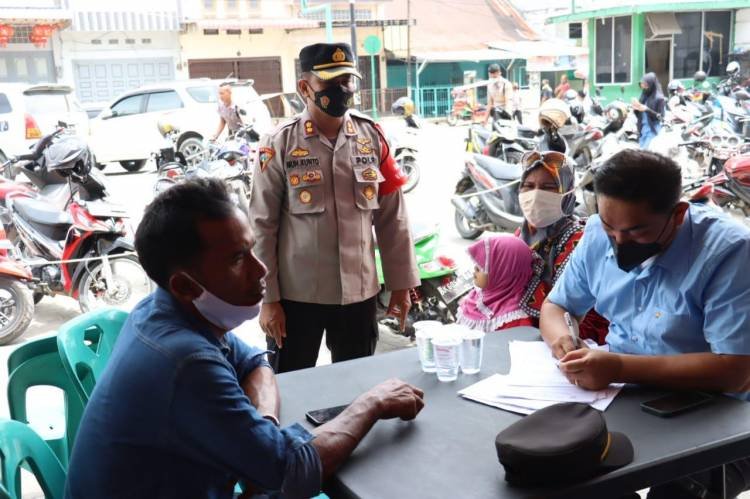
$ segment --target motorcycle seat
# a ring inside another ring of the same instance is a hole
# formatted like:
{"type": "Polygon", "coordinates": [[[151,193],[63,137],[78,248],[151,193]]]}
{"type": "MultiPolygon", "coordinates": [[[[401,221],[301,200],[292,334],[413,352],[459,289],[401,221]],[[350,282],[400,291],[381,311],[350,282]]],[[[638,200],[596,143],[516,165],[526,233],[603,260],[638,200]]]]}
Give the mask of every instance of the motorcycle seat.
{"type": "Polygon", "coordinates": [[[67,212],[58,210],[56,207],[44,201],[26,198],[19,198],[14,200],[13,204],[21,216],[28,220],[39,224],[48,225],[68,225],[72,224],[72,220],[67,212]]]}
{"type": "Polygon", "coordinates": [[[486,141],[490,138],[491,134],[492,133],[483,127],[476,126],[472,129],[473,133],[474,133],[485,141],[486,141]]]}
{"type": "Polygon", "coordinates": [[[474,154],[474,159],[478,165],[489,172],[495,179],[502,180],[515,180],[521,177],[522,172],[522,168],[518,165],[511,164],[495,158],[486,155],[474,154]]]}
{"type": "Polygon", "coordinates": [[[518,135],[525,138],[532,138],[537,136],[537,134],[538,130],[531,127],[522,125],[518,125],[517,128],[518,135]]]}

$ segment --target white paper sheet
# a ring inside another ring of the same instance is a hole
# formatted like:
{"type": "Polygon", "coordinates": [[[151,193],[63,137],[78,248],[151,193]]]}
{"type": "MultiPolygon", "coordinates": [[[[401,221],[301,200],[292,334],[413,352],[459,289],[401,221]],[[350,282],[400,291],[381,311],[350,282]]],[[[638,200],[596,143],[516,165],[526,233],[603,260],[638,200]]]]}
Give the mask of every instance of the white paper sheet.
{"type": "MultiPolygon", "coordinates": [[[[596,391],[585,390],[570,383],[560,371],[557,362],[544,342],[532,342],[514,341],[509,343],[511,358],[511,369],[508,375],[495,374],[458,392],[462,397],[515,413],[529,414],[539,409],[561,402],[577,402],[586,403],[603,412],[611,403],[622,388],[623,384],[612,384],[607,389],[596,391]]],[[[594,346],[598,349],[608,350],[607,346],[602,347],[594,346]]]]}

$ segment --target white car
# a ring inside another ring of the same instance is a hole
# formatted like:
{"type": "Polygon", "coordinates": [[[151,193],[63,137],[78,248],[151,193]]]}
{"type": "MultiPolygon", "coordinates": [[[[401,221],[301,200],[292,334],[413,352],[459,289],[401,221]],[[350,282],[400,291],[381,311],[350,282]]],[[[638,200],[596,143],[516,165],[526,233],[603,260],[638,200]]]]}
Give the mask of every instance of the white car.
{"type": "Polygon", "coordinates": [[[89,117],[76,99],[72,88],[66,85],[50,84],[0,83],[0,163],[7,158],[29,153],[30,148],[39,138],[54,131],[61,120],[69,126],[68,131],[87,137],[89,130],[89,117]]]}
{"type": "MultiPolygon", "coordinates": [[[[176,148],[188,158],[203,150],[203,141],[215,133],[219,125],[218,104],[218,86],[225,80],[194,79],[185,81],[165,82],[141,87],[121,95],[101,111],[99,115],[90,122],[90,145],[98,163],[119,162],[127,171],[136,171],[143,167],[149,157],[163,146],[164,140],[156,125],[161,117],[167,115],[171,125],[181,131],[176,148]]],[[[269,130],[272,124],[270,114],[263,100],[252,86],[252,82],[234,81],[233,86],[233,101],[243,112],[243,120],[247,123],[253,123],[257,132],[261,134],[269,130]]]]}

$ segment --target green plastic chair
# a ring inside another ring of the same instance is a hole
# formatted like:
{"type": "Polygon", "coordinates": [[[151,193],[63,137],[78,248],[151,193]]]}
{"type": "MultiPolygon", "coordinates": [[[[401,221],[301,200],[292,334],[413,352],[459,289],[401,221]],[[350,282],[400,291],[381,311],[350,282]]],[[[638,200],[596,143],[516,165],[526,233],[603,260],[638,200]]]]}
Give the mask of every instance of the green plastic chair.
{"type": "Polygon", "coordinates": [[[60,462],[44,441],[30,428],[26,425],[17,421],[1,419],[0,424],[0,454],[2,454],[2,485],[11,499],[22,499],[21,480],[21,465],[26,463],[36,478],[44,493],[46,499],[63,499],[66,474],[60,462]]]}
{"type": "Polygon", "coordinates": [[[67,322],[60,327],[57,338],[57,342],[60,358],[65,369],[85,404],[89,399],[97,380],[101,375],[108,361],[120,331],[128,316],[126,312],[114,308],[89,312],[67,322]]]}
{"type": "Polygon", "coordinates": [[[51,353],[57,353],[57,347],[56,332],[51,335],[46,337],[32,339],[19,346],[9,355],[7,363],[8,373],[8,377],[12,374],[14,370],[25,362],[39,355],[45,355],[51,353]]]}
{"type": "Polygon", "coordinates": [[[28,424],[29,420],[27,412],[27,396],[29,388],[37,386],[51,386],[59,389],[63,392],[65,423],[64,433],[59,437],[44,440],[53,451],[62,464],[66,468],[85,405],[73,382],[70,378],[60,358],[57,348],[56,338],[51,338],[54,342],[54,350],[45,354],[40,354],[27,360],[14,369],[8,380],[7,393],[9,409],[11,419],[28,424]]]}

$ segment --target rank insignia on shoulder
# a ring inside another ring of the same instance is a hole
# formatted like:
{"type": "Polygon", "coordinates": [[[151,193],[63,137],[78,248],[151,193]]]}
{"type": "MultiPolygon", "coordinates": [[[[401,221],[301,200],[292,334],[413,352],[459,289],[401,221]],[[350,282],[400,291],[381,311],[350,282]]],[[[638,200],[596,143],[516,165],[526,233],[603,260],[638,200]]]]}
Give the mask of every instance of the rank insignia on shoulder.
{"type": "Polygon", "coordinates": [[[303,204],[307,204],[311,203],[312,199],[312,195],[310,191],[306,190],[302,190],[299,195],[299,199],[303,204]]]}
{"type": "Polygon", "coordinates": [[[313,135],[315,132],[313,124],[311,120],[308,120],[304,122],[304,132],[306,136],[313,135]]]}
{"type": "Polygon", "coordinates": [[[319,170],[312,170],[305,172],[302,176],[302,181],[307,184],[318,183],[322,180],[322,172],[319,170]]]}
{"type": "Polygon", "coordinates": [[[372,168],[368,168],[362,172],[362,177],[364,180],[371,181],[376,181],[378,178],[377,172],[372,168]]]}
{"type": "Polygon", "coordinates": [[[301,182],[301,178],[298,174],[294,174],[289,176],[289,181],[290,185],[294,187],[298,186],[301,182]]]}
{"type": "Polygon", "coordinates": [[[355,133],[355,131],[353,125],[351,121],[347,119],[346,124],[346,133],[350,135],[356,134],[355,133]]]}
{"type": "Polygon", "coordinates": [[[309,150],[302,148],[298,147],[291,151],[290,155],[293,157],[305,157],[309,155],[309,150]]]}
{"type": "Polygon", "coordinates": [[[360,137],[359,136],[356,140],[357,143],[361,145],[366,145],[371,144],[372,140],[368,138],[360,137]]]}
{"type": "Polygon", "coordinates": [[[272,158],[274,157],[275,153],[274,149],[267,147],[261,147],[259,150],[259,156],[260,168],[261,172],[264,172],[272,158]]]}
{"type": "Polygon", "coordinates": [[[357,147],[360,154],[371,154],[372,152],[372,147],[365,145],[361,145],[357,147]]]}
{"type": "Polygon", "coordinates": [[[363,193],[367,200],[371,200],[375,197],[375,193],[376,191],[374,186],[370,185],[364,187],[363,192],[363,193]]]}

